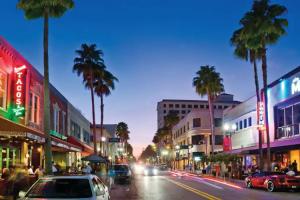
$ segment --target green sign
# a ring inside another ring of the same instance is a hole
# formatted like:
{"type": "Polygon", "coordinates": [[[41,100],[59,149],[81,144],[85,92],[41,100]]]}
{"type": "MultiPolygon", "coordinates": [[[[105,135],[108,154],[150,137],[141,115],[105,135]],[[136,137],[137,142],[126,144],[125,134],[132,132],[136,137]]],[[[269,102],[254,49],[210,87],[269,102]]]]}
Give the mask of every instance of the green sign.
{"type": "Polygon", "coordinates": [[[53,130],[50,130],[50,135],[54,136],[55,137],[59,138],[63,140],[66,140],[67,138],[67,137],[53,130]]]}
{"type": "Polygon", "coordinates": [[[23,107],[15,107],[17,108],[13,108],[13,111],[16,117],[20,117],[25,115],[25,108],[23,107]]]}

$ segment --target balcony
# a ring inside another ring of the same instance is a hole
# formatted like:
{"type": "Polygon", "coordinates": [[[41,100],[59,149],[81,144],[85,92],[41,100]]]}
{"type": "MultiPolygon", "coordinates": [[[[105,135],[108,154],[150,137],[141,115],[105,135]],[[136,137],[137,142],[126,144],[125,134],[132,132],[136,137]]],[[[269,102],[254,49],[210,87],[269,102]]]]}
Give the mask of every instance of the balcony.
{"type": "Polygon", "coordinates": [[[276,133],[276,139],[291,138],[289,137],[299,136],[300,124],[291,124],[293,125],[281,126],[283,127],[278,127],[276,133]]]}

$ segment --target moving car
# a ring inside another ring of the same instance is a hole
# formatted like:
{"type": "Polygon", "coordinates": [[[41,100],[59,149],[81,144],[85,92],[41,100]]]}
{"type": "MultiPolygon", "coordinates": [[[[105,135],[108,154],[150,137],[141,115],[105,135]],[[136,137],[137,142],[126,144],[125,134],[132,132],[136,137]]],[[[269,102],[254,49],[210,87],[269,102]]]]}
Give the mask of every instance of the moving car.
{"type": "Polygon", "coordinates": [[[258,172],[248,176],[245,180],[246,186],[249,188],[264,188],[271,192],[273,192],[279,189],[300,189],[300,179],[299,177],[291,176],[288,175],[280,172],[258,172]]]}
{"type": "Polygon", "coordinates": [[[24,200],[41,199],[45,200],[50,199],[74,199],[105,200],[109,200],[110,198],[108,187],[95,175],[78,175],[74,176],[52,176],[41,178],[32,185],[28,192],[20,191],[19,194],[20,199],[24,200]]]}
{"type": "Polygon", "coordinates": [[[144,170],[144,175],[147,176],[154,176],[158,175],[158,169],[154,166],[146,166],[144,170]]]}
{"type": "Polygon", "coordinates": [[[113,169],[115,174],[115,180],[118,181],[128,181],[129,183],[131,182],[132,174],[130,167],[126,164],[115,164],[117,165],[113,165],[113,169]]]}

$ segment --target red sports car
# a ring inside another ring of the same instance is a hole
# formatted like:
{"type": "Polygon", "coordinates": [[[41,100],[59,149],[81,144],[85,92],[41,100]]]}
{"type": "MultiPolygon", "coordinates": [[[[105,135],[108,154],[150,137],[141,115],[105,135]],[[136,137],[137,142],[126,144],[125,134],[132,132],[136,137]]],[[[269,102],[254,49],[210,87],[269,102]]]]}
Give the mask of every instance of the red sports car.
{"type": "Polygon", "coordinates": [[[245,180],[246,186],[249,188],[256,188],[254,187],[261,188],[265,188],[269,191],[272,192],[278,189],[300,189],[300,178],[298,177],[293,176],[289,176],[286,174],[278,172],[258,172],[248,176],[245,180]]]}

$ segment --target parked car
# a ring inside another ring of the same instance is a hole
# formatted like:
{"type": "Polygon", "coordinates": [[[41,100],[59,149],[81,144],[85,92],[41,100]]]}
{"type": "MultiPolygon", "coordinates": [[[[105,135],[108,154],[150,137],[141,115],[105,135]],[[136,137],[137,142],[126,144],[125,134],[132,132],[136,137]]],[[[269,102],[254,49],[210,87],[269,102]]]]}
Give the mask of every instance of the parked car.
{"type": "Polygon", "coordinates": [[[258,173],[254,173],[246,178],[245,181],[247,187],[250,188],[264,188],[271,192],[273,192],[279,189],[300,189],[300,177],[290,176],[284,173],[278,172],[256,172],[258,173]]]}
{"type": "Polygon", "coordinates": [[[117,165],[113,165],[113,169],[115,173],[115,180],[118,181],[126,181],[130,183],[131,182],[132,174],[130,167],[126,164],[115,164],[117,165]]]}
{"type": "Polygon", "coordinates": [[[52,176],[41,178],[32,185],[30,189],[26,192],[22,191],[19,192],[19,196],[21,200],[42,199],[46,200],[49,199],[78,199],[101,200],[109,200],[110,198],[108,187],[95,175],[77,175],[75,176],[52,176]]]}
{"type": "Polygon", "coordinates": [[[146,166],[144,169],[144,175],[147,176],[154,176],[158,175],[158,168],[154,166],[146,166]]]}

